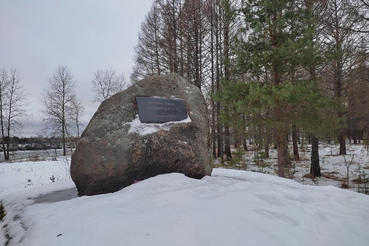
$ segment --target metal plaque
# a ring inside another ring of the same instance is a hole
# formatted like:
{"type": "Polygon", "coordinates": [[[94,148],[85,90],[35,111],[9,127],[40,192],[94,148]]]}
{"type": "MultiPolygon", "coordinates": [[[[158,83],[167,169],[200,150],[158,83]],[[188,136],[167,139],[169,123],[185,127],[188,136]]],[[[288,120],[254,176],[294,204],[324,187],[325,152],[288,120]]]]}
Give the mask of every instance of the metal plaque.
{"type": "Polygon", "coordinates": [[[139,118],[142,123],[163,123],[173,121],[179,121],[183,120],[187,118],[187,113],[184,100],[180,99],[173,99],[150,97],[136,97],[137,107],[138,105],[139,118]]]}

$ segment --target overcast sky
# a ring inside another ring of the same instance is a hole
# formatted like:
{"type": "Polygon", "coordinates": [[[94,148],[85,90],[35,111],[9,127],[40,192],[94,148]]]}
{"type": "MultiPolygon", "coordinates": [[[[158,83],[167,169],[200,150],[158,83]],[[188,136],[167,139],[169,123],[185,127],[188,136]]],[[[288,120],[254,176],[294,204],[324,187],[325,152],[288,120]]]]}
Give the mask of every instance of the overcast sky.
{"type": "Polygon", "coordinates": [[[93,96],[92,85],[93,74],[98,69],[114,69],[118,74],[124,73],[128,81],[133,66],[134,48],[137,42],[141,24],[150,8],[153,0],[0,0],[0,67],[9,69],[16,68],[22,75],[22,83],[28,96],[28,106],[27,111],[32,115],[31,119],[24,123],[24,128],[20,136],[35,136],[40,133],[42,116],[40,112],[42,106],[39,101],[43,91],[47,87],[48,79],[52,77],[58,65],[66,65],[73,74],[77,84],[76,93],[78,97],[82,99],[85,110],[82,121],[86,126],[100,104],[92,103],[93,96]]]}

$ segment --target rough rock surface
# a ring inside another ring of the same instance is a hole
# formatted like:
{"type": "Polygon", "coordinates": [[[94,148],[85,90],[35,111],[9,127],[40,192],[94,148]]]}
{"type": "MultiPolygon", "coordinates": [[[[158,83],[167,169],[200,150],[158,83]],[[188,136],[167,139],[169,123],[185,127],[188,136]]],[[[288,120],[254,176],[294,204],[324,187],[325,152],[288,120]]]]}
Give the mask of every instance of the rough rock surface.
{"type": "Polygon", "coordinates": [[[71,175],[80,195],[91,195],[114,192],[135,182],[161,174],[179,172],[193,178],[201,178],[212,173],[212,164],[209,149],[209,126],[205,101],[199,89],[178,75],[174,74],[160,76],[153,76],[141,81],[122,92],[116,94],[102,103],[84,131],[75,151],[72,156],[71,167],[71,175]],[[147,97],[178,98],[184,99],[189,119],[179,122],[170,122],[162,124],[145,124],[139,123],[135,97],[147,97]]]}

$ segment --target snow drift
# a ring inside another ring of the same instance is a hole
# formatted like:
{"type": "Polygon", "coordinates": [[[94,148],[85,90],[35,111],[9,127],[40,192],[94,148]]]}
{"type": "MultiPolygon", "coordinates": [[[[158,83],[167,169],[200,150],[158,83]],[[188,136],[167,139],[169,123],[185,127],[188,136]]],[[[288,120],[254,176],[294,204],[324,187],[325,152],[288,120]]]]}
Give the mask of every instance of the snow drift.
{"type": "Polygon", "coordinates": [[[218,169],[214,169],[212,175],[199,180],[188,178],[181,174],[176,173],[161,175],[139,182],[114,193],[89,197],[77,197],[70,194],[63,197],[59,192],[60,201],[36,203],[36,198],[60,191],[75,189],[72,181],[68,179],[58,182],[0,196],[7,211],[7,215],[0,228],[7,224],[6,231],[12,238],[9,245],[45,246],[54,245],[140,245],[187,245],[233,245],[294,245],[306,246],[317,245],[344,245],[367,246],[369,241],[369,197],[364,195],[331,187],[318,187],[303,185],[290,180],[252,172],[218,169]]]}

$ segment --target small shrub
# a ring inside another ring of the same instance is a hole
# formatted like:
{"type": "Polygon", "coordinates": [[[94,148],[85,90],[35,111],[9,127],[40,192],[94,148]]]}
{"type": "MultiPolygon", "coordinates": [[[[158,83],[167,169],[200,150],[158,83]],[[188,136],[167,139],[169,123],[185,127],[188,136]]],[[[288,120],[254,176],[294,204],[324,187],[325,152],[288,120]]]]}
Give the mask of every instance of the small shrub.
{"type": "Polygon", "coordinates": [[[264,169],[271,166],[270,165],[270,164],[266,162],[262,159],[261,160],[255,163],[255,165],[259,167],[260,168],[261,168],[260,172],[263,173],[265,173],[264,169]]]}
{"type": "Polygon", "coordinates": [[[55,182],[55,178],[56,179],[54,175],[53,174],[50,178],[51,181],[54,182],[55,182]]]}
{"type": "Polygon", "coordinates": [[[254,162],[257,163],[262,160],[267,159],[266,154],[265,152],[257,150],[257,151],[254,152],[254,162]]]}
{"type": "Polygon", "coordinates": [[[294,174],[298,171],[296,171],[296,167],[294,162],[292,162],[290,152],[288,151],[286,151],[285,163],[284,167],[285,171],[285,174],[287,178],[292,179],[294,178],[294,174]]]}
{"type": "Polygon", "coordinates": [[[32,182],[30,178],[29,180],[28,178],[27,183],[25,186],[25,188],[28,186],[34,185],[33,184],[32,182]]]}
{"type": "Polygon", "coordinates": [[[359,173],[358,178],[357,178],[351,181],[356,184],[357,184],[357,192],[359,193],[368,194],[369,192],[369,188],[368,186],[369,182],[369,178],[366,172],[365,171],[365,167],[363,171],[361,164],[358,164],[358,168],[355,170],[359,173]]]}
{"type": "Polygon", "coordinates": [[[262,151],[255,151],[254,154],[254,159],[255,165],[260,168],[262,169],[258,171],[264,174],[264,169],[271,166],[271,165],[263,160],[267,159],[266,153],[262,151]]]}
{"type": "Polygon", "coordinates": [[[340,184],[342,185],[339,187],[343,189],[347,189],[350,187],[345,183],[344,182],[340,184]]]}
{"type": "Polygon", "coordinates": [[[241,147],[237,147],[236,151],[232,153],[233,156],[231,160],[227,163],[230,168],[236,168],[245,170],[247,169],[247,165],[244,158],[245,151],[241,147]]]}
{"type": "Polygon", "coordinates": [[[365,146],[367,153],[368,156],[369,154],[369,132],[367,132],[364,134],[363,143],[365,146]]]}
{"type": "Polygon", "coordinates": [[[4,217],[5,219],[6,214],[5,209],[1,201],[0,202],[0,221],[3,221],[4,217]]]}

